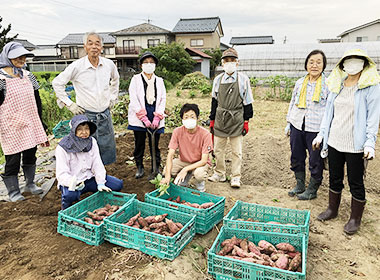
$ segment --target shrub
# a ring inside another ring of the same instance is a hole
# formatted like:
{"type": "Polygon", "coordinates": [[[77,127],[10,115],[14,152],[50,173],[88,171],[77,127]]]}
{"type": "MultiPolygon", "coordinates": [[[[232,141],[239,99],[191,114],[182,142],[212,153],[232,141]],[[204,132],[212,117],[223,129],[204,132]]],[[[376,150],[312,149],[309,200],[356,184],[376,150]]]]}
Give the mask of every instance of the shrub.
{"type": "Polygon", "coordinates": [[[127,123],[128,119],[128,114],[129,98],[129,94],[128,96],[127,94],[120,97],[119,98],[119,102],[113,107],[111,111],[112,115],[113,124],[117,124],[122,125],[127,123]]]}
{"type": "Polygon", "coordinates": [[[195,72],[186,75],[179,84],[178,86],[181,90],[182,89],[201,90],[203,88],[210,85],[210,81],[200,72],[195,72]]]}
{"type": "Polygon", "coordinates": [[[120,79],[119,88],[119,90],[124,91],[128,91],[131,80],[131,78],[125,80],[124,79],[120,79]]]}

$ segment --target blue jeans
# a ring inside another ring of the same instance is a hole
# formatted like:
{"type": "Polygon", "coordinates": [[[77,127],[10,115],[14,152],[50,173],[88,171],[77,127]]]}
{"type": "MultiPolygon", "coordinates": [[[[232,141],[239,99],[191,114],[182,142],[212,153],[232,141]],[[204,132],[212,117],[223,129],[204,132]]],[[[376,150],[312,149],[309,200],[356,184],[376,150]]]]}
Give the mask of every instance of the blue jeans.
{"type": "MultiPolygon", "coordinates": [[[[62,186],[60,185],[59,187],[61,191],[61,206],[62,210],[63,210],[71,206],[72,203],[79,200],[80,199],[80,195],[87,192],[92,192],[94,193],[98,191],[97,186],[97,184],[95,180],[95,177],[91,177],[93,178],[87,180],[84,182],[85,186],[82,190],[70,191],[69,191],[68,187],[62,186]]],[[[106,181],[105,185],[110,188],[114,191],[119,191],[122,189],[123,185],[123,181],[117,178],[112,176],[106,175],[106,181]]]]}

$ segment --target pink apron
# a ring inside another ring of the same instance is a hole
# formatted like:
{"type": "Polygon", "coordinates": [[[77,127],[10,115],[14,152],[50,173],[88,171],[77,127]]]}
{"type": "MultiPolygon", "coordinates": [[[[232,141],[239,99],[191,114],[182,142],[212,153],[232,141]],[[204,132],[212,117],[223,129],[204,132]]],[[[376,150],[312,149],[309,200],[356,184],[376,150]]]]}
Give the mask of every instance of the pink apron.
{"type": "Polygon", "coordinates": [[[33,86],[32,83],[28,77],[28,72],[24,71],[24,78],[8,78],[0,73],[0,79],[4,79],[6,83],[5,99],[3,103],[0,107],[0,143],[5,155],[15,154],[34,147],[48,140],[38,113],[37,106],[35,99],[33,86]]]}

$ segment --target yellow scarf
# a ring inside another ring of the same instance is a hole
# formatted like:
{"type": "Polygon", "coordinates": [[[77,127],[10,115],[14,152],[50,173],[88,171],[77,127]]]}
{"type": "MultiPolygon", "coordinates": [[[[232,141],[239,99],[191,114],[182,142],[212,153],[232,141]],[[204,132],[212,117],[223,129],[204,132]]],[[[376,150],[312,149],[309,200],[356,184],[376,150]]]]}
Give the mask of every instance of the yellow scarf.
{"type": "MultiPolygon", "coordinates": [[[[307,89],[307,85],[309,81],[310,77],[309,74],[307,74],[303,82],[301,89],[297,106],[299,108],[306,108],[306,101],[307,89]]],[[[317,80],[315,89],[312,97],[312,101],[315,102],[319,102],[322,89],[322,75],[320,75],[320,76],[317,80]]]]}

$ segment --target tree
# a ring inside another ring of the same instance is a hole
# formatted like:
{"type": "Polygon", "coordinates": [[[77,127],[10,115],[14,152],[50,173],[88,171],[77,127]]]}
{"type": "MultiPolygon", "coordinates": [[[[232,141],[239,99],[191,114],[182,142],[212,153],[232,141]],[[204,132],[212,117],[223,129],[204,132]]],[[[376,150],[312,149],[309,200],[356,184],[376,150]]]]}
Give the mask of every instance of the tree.
{"type": "Polygon", "coordinates": [[[180,81],[183,77],[185,75],[192,72],[195,62],[185,50],[183,44],[173,42],[170,44],[160,44],[154,47],[143,50],[143,52],[147,51],[151,52],[158,58],[159,62],[155,72],[157,75],[162,77],[166,80],[171,82],[174,85],[180,81]]]}
{"type": "Polygon", "coordinates": [[[0,15],[0,52],[1,52],[5,44],[14,40],[18,35],[17,33],[15,36],[7,38],[7,34],[10,32],[11,28],[11,24],[9,24],[6,28],[1,26],[3,25],[1,23],[3,19],[0,15]]]}
{"type": "Polygon", "coordinates": [[[204,52],[212,57],[212,59],[210,61],[210,67],[212,71],[221,63],[222,51],[218,48],[216,49],[208,50],[204,50],[204,52]]]}

